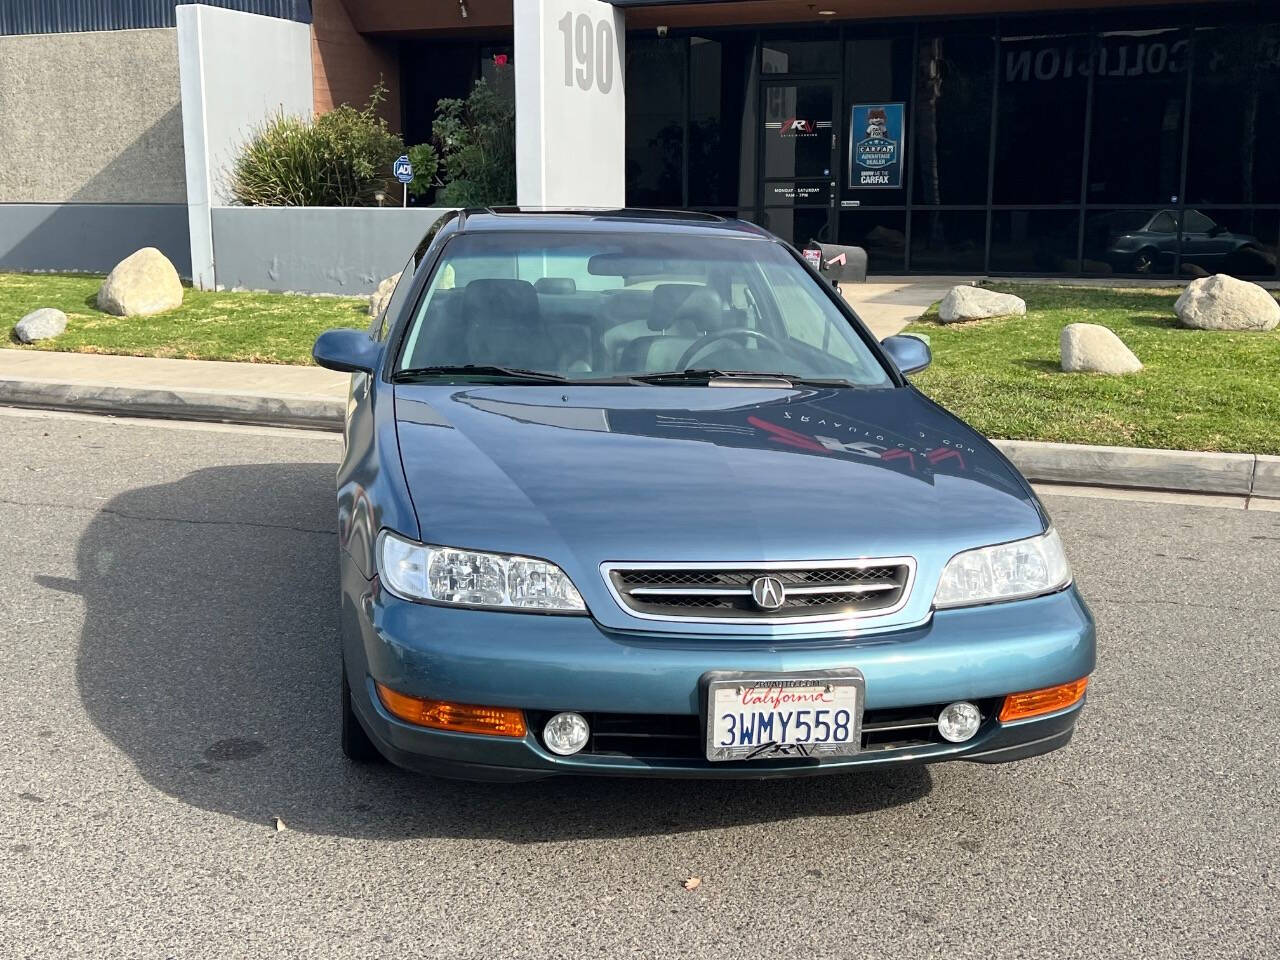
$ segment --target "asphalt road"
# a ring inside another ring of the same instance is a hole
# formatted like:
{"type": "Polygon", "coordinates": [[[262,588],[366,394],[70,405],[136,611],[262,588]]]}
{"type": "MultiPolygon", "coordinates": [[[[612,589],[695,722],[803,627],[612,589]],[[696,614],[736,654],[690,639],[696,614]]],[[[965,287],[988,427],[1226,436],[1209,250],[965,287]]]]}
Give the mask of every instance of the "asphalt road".
{"type": "Polygon", "coordinates": [[[1280,599],[1280,513],[1070,497],[1048,499],[1100,628],[1100,665],[1076,739],[1065,751],[1004,768],[960,764],[793,782],[667,783],[564,781],[515,786],[469,785],[347,766],[337,750],[334,525],[331,490],[336,439],[299,433],[131,424],[98,419],[0,415],[0,957],[743,957],[1272,957],[1280,950],[1280,733],[1280,599]],[[692,874],[704,880],[694,893],[680,886],[692,874]]]}

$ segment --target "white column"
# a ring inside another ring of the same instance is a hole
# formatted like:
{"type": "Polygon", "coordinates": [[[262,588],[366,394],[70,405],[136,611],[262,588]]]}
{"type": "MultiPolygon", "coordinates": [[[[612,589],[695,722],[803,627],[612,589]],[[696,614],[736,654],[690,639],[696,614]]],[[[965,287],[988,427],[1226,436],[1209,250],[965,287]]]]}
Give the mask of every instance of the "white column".
{"type": "Polygon", "coordinates": [[[207,135],[205,129],[205,80],[202,69],[199,5],[181,5],[176,8],[180,84],[191,256],[192,283],[198,289],[214,289],[209,167],[206,147],[207,135]]]}
{"type": "Polygon", "coordinates": [[[231,171],[244,142],[276,112],[310,117],[313,103],[310,28],[307,24],[199,4],[183,4],[176,7],[182,110],[193,284],[199,289],[215,289],[216,276],[212,221],[214,208],[230,201],[228,186],[231,171]]]}
{"type": "Polygon", "coordinates": [[[513,0],[514,48],[516,95],[517,201],[523,207],[621,207],[625,205],[625,104],[624,83],[625,21],[622,12],[603,0],[513,0]]]}

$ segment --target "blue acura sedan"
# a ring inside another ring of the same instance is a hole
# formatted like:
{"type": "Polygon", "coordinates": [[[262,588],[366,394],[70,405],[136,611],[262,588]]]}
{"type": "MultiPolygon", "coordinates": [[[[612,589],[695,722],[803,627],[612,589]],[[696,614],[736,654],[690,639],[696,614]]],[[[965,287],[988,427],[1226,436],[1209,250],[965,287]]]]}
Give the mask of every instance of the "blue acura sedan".
{"type": "Polygon", "coordinates": [[[1070,741],[1095,661],[1094,621],[1075,587],[1059,536],[1029,484],[989,442],[913,388],[906,377],[931,361],[924,341],[899,335],[878,343],[841,297],[789,246],[753,225],[706,215],[636,211],[541,212],[495,209],[453,213],[435,224],[417,247],[370,331],[329,330],[314,344],[318,364],[353,374],[337,483],[342,657],[342,750],[356,762],[385,758],[408,768],[471,779],[529,779],[561,774],[679,777],[779,777],[834,773],[872,766],[959,760],[1002,763],[1051,751],[1070,741]]]}

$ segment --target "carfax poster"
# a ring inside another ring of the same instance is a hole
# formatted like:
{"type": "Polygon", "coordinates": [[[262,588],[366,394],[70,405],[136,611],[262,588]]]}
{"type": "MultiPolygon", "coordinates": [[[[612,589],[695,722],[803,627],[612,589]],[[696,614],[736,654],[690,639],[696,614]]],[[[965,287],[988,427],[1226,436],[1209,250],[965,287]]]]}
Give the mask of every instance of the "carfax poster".
{"type": "Polygon", "coordinates": [[[900,103],[883,104],[855,104],[852,108],[851,123],[849,188],[900,188],[902,184],[904,129],[904,105],[900,103]]]}

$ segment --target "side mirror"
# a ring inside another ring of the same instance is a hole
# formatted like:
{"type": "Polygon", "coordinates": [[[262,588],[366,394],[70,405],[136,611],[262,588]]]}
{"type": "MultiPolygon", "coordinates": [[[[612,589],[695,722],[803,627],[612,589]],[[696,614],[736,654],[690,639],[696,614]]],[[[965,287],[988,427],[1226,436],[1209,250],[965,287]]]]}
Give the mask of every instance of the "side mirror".
{"type": "Polygon", "coordinates": [[[903,374],[911,374],[927,368],[931,362],[931,351],[929,346],[919,338],[908,335],[896,335],[884,339],[881,344],[885,351],[903,374]]]}
{"type": "Polygon", "coordinates": [[[382,346],[371,339],[366,331],[355,329],[334,329],[323,332],[314,343],[312,354],[318,366],[341,372],[351,372],[372,373],[376,367],[382,346]]]}

